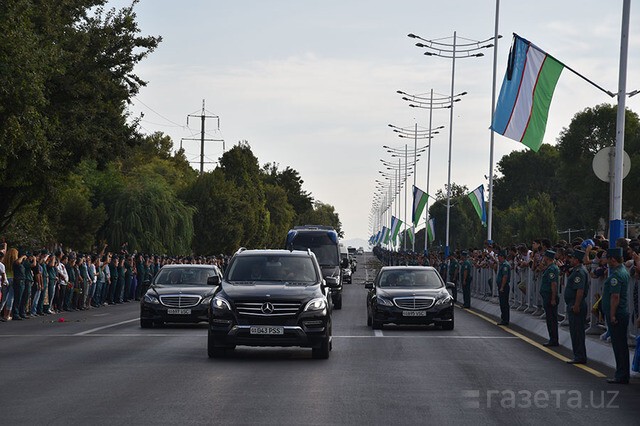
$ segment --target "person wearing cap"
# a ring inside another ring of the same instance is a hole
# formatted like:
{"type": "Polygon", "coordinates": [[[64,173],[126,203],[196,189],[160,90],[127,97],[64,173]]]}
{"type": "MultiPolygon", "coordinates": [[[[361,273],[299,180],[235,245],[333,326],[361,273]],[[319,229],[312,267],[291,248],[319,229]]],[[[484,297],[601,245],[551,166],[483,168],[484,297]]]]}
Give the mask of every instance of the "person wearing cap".
{"type": "Polygon", "coordinates": [[[567,254],[571,268],[564,291],[564,299],[565,299],[573,352],[573,359],[566,362],[573,364],[587,364],[587,359],[585,337],[585,327],[587,311],[587,305],[586,300],[589,289],[589,276],[587,270],[583,264],[583,260],[585,255],[584,251],[577,249],[567,254]]]}
{"type": "Polygon", "coordinates": [[[468,257],[468,253],[466,250],[461,252],[461,256],[463,261],[461,267],[461,282],[463,294],[463,308],[470,308],[471,300],[471,295],[472,269],[472,264],[468,257]]]}
{"type": "Polygon", "coordinates": [[[542,274],[540,288],[539,292],[543,300],[543,304],[545,312],[546,323],[549,335],[549,341],[543,346],[552,347],[559,346],[558,337],[558,284],[560,273],[558,266],[554,262],[556,254],[553,250],[547,249],[544,254],[543,263],[545,268],[542,274]]]}
{"type": "Polygon", "coordinates": [[[630,377],[630,363],[627,336],[629,319],[627,295],[628,291],[629,274],[623,263],[623,250],[619,247],[608,249],[607,256],[610,269],[609,275],[604,284],[601,305],[611,337],[611,343],[614,353],[616,364],[616,370],[614,378],[607,379],[607,383],[622,384],[628,384],[630,377]]]}
{"type": "Polygon", "coordinates": [[[507,260],[507,254],[506,250],[501,250],[498,254],[498,259],[499,265],[496,265],[497,268],[496,283],[498,287],[501,316],[501,321],[498,325],[508,326],[510,321],[510,315],[509,296],[510,290],[511,266],[507,260]]]}

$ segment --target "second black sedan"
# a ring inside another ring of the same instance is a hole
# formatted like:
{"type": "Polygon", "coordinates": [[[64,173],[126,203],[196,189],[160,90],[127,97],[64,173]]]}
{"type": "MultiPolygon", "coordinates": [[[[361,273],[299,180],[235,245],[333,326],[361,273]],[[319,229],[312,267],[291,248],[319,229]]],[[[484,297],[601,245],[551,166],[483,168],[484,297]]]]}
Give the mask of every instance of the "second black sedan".
{"type": "Polygon", "coordinates": [[[178,264],[178,265],[165,265],[156,276],[149,289],[141,300],[140,327],[145,328],[166,323],[197,323],[208,320],[208,309],[215,290],[220,283],[222,274],[215,265],[202,265],[178,264]]]}
{"type": "Polygon", "coordinates": [[[436,270],[432,267],[410,266],[397,266],[393,267],[383,267],[378,274],[374,282],[365,283],[365,288],[369,290],[367,296],[367,324],[375,329],[381,329],[384,324],[436,324],[447,330],[452,330],[454,326],[454,312],[453,299],[447,289],[454,285],[444,282],[436,270]]]}

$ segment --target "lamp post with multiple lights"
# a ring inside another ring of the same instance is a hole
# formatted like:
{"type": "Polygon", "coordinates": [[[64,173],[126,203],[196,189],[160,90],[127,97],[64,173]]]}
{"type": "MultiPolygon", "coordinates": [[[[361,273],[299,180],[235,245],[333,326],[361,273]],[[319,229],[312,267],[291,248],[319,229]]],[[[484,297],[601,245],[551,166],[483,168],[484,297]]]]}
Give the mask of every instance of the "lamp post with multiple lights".
{"type": "Polygon", "coordinates": [[[446,219],[445,258],[449,256],[450,245],[449,242],[450,224],[451,188],[451,158],[453,131],[453,108],[455,96],[455,66],[457,58],[463,58],[480,57],[485,55],[480,50],[493,47],[492,41],[494,37],[481,41],[476,41],[465,39],[463,43],[458,44],[457,32],[454,30],[452,43],[445,43],[440,40],[428,40],[414,34],[408,34],[408,37],[420,40],[415,46],[426,49],[424,54],[428,56],[437,56],[453,60],[452,61],[451,89],[449,98],[450,104],[449,139],[448,158],[447,197],[446,219]]]}

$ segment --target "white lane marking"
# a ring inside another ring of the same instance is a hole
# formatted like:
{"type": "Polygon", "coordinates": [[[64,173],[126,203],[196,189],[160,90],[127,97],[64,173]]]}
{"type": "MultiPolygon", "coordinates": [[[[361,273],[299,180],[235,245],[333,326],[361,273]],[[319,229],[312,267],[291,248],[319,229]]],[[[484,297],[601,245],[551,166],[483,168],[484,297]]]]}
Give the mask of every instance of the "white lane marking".
{"type": "MultiPolygon", "coordinates": [[[[0,338],[19,337],[109,337],[169,337],[192,338],[202,339],[207,334],[180,334],[158,333],[126,333],[118,334],[95,333],[91,334],[8,334],[0,335],[0,338]]],[[[465,336],[409,335],[398,335],[394,336],[384,335],[333,335],[332,338],[356,339],[384,337],[384,338],[423,339],[513,339],[519,339],[515,336],[465,336]]]]}
{"type": "Polygon", "coordinates": [[[139,318],[135,318],[133,319],[132,319],[116,323],[104,326],[103,326],[77,333],[74,335],[80,336],[92,333],[96,331],[104,330],[105,329],[115,327],[124,324],[130,323],[139,320],[139,318]]]}
{"type": "Polygon", "coordinates": [[[374,333],[375,337],[384,337],[382,330],[374,330],[374,333]]]}

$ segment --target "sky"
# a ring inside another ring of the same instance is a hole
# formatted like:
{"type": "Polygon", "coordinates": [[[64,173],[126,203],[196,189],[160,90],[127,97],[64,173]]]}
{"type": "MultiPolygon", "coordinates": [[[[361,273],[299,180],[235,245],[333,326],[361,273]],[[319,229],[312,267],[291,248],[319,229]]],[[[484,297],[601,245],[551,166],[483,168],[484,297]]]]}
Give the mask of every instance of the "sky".
{"type": "MultiPolygon", "coordinates": [[[[303,188],[317,200],[334,206],[341,220],[346,239],[368,239],[372,232],[370,217],[379,171],[385,171],[380,159],[397,162],[382,146],[404,150],[406,141],[413,148],[413,140],[399,138],[388,126],[428,128],[428,110],[409,107],[396,90],[414,94],[451,93],[452,60],[425,54],[407,34],[414,33],[426,39],[450,43],[455,30],[459,40],[484,40],[494,35],[496,0],[397,0],[235,0],[142,0],[134,7],[142,35],[160,35],[164,39],[157,49],[138,65],[135,73],[148,83],[133,100],[130,111],[132,117],[141,117],[141,131],[148,133],[159,131],[171,136],[177,149],[183,138],[199,138],[200,120],[186,117],[201,112],[203,99],[207,115],[219,116],[219,120],[206,120],[207,138],[224,139],[226,150],[240,141],[247,141],[261,164],[272,163],[297,170],[304,181],[303,188]]],[[[499,32],[502,36],[497,47],[497,92],[504,76],[512,34],[517,33],[609,91],[618,92],[622,0],[500,1],[499,32]]],[[[468,92],[455,107],[451,143],[451,182],[473,189],[482,184],[488,187],[493,49],[484,49],[485,57],[456,59],[454,93],[468,92]]],[[[554,144],[575,114],[593,105],[618,102],[566,70],[561,75],[552,102],[544,142],[554,144]]],[[[430,175],[430,193],[446,186],[449,149],[449,110],[433,110],[433,127],[446,126],[432,141],[430,175]]],[[[627,93],[640,87],[640,4],[631,4],[627,93]]],[[[512,151],[525,149],[520,143],[495,135],[494,164],[512,151]]],[[[223,154],[221,142],[207,142],[205,148],[206,170],[223,154]]],[[[182,141],[189,161],[199,162],[200,142],[182,141]]],[[[425,190],[427,172],[426,159],[417,162],[416,185],[425,190]]],[[[640,95],[626,99],[627,107],[640,114],[640,95]]],[[[111,0],[107,6],[123,7],[131,1],[111,0]]],[[[411,188],[414,178],[409,178],[408,218],[410,222],[411,188]]],[[[401,216],[404,220],[404,195],[402,191],[401,216]]]]}

